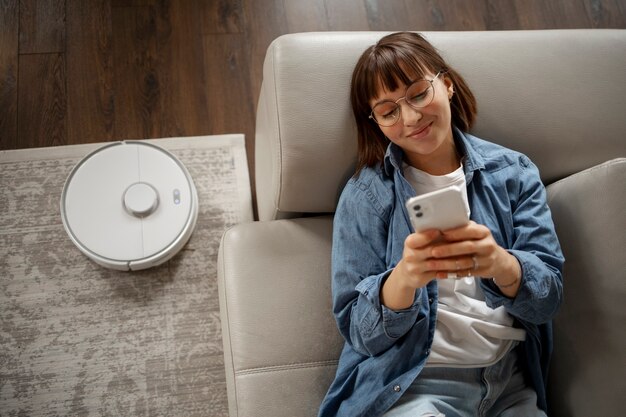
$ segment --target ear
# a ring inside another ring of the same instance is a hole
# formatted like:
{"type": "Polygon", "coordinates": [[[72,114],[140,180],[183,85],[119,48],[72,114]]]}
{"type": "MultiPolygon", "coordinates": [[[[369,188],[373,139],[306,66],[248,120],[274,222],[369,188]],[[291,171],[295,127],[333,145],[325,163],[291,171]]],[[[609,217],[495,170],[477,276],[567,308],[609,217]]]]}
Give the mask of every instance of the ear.
{"type": "Polygon", "coordinates": [[[445,76],[443,79],[444,85],[446,86],[449,99],[454,93],[454,85],[452,81],[449,77],[445,76]]]}

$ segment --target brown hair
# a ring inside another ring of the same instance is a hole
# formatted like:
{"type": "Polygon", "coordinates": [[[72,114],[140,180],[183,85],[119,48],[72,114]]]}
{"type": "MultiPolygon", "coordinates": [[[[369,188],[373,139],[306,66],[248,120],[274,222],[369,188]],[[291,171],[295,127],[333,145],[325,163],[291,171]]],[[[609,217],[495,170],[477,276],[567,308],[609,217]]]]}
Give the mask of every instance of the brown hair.
{"type": "Polygon", "coordinates": [[[452,124],[464,131],[468,131],[474,123],[476,112],[476,99],[460,74],[448,66],[436,49],[422,36],[413,32],[398,32],[386,36],[364,51],[357,63],[352,75],[350,99],[357,126],[358,144],[358,157],[356,169],[357,175],[364,167],[382,163],[389,142],[376,123],[369,118],[371,111],[369,101],[377,95],[382,87],[390,92],[396,90],[401,83],[407,85],[416,79],[411,77],[423,78],[426,72],[437,73],[442,70],[453,83],[455,91],[451,101],[452,124]]]}

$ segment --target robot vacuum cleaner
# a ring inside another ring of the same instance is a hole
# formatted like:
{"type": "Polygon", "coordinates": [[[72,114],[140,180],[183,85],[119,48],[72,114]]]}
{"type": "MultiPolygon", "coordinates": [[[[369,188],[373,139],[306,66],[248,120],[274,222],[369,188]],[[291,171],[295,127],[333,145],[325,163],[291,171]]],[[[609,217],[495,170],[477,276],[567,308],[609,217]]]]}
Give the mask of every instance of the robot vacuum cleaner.
{"type": "Polygon", "coordinates": [[[74,244],[86,255],[98,264],[116,270],[139,270],[158,265],[170,259],[187,243],[194,229],[198,212],[198,199],[196,189],[189,172],[175,156],[158,146],[138,141],[122,141],[108,144],[87,155],[74,167],[65,183],[61,198],[61,214],[64,227],[74,244]]]}

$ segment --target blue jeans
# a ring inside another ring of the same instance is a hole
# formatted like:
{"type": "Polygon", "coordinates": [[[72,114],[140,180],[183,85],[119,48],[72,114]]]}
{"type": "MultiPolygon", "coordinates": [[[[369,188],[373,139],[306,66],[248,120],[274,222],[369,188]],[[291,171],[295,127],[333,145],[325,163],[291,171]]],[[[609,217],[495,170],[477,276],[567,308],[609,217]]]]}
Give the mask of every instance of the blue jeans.
{"type": "Polygon", "coordinates": [[[521,370],[517,366],[517,349],[513,349],[495,365],[483,368],[455,368],[433,367],[425,368],[400,399],[383,417],[488,417],[546,417],[545,413],[536,406],[536,392],[526,384],[521,370]]]}

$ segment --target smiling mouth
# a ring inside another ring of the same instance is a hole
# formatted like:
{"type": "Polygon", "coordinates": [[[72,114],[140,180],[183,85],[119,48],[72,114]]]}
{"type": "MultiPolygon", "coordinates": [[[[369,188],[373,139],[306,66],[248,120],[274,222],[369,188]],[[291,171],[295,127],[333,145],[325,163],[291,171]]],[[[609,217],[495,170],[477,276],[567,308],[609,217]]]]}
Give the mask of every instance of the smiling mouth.
{"type": "Polygon", "coordinates": [[[412,132],[407,136],[410,137],[418,137],[425,133],[427,130],[432,124],[432,122],[431,122],[426,125],[412,132]]]}

